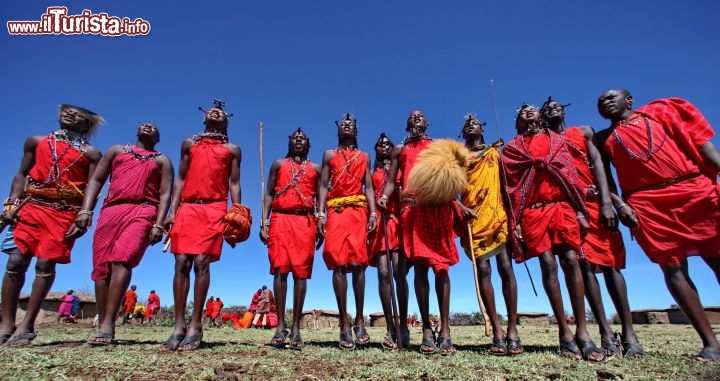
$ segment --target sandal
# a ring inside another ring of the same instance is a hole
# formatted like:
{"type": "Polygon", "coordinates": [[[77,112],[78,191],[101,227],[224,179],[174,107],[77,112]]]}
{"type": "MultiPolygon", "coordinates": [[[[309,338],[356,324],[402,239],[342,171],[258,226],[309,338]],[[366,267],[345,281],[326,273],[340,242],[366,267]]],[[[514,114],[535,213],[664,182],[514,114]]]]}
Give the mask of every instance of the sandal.
{"type": "Polygon", "coordinates": [[[0,345],[4,344],[6,342],[12,337],[12,333],[2,333],[4,334],[0,334],[0,345]]]}
{"type": "Polygon", "coordinates": [[[601,339],[601,348],[603,352],[606,356],[611,357],[617,355],[621,355],[623,354],[619,347],[618,348],[619,343],[616,339],[612,338],[613,339],[601,339]]]}
{"type": "Polygon", "coordinates": [[[29,346],[32,342],[37,336],[35,332],[27,332],[19,334],[13,334],[5,343],[6,346],[18,347],[25,346],[29,346]]]}
{"type": "Polygon", "coordinates": [[[381,343],[382,348],[388,350],[392,350],[397,348],[397,346],[393,337],[390,333],[387,333],[384,337],[382,342],[381,343]]]}
{"type": "Polygon", "coordinates": [[[498,356],[503,356],[508,354],[508,349],[506,344],[504,340],[500,339],[493,339],[492,344],[490,347],[490,354],[498,356]]]}
{"type": "Polygon", "coordinates": [[[305,347],[305,345],[299,333],[295,333],[297,334],[290,335],[290,342],[287,348],[300,351],[301,350],[305,347]]]}
{"type": "Polygon", "coordinates": [[[354,340],[353,342],[352,335],[349,329],[344,331],[341,331],[340,335],[339,344],[339,348],[345,350],[354,350],[356,344],[354,340]]]}
{"type": "Polygon", "coordinates": [[[160,348],[160,352],[172,352],[176,351],[185,338],[185,333],[175,334],[171,335],[165,343],[160,348]]]}
{"type": "Polygon", "coordinates": [[[186,336],[179,345],[177,351],[183,352],[186,351],[193,351],[199,348],[202,342],[203,336],[203,332],[190,336],[186,336]]]}
{"type": "Polygon", "coordinates": [[[598,349],[592,340],[584,341],[576,338],[576,342],[581,350],[583,360],[591,362],[601,363],[606,361],[607,357],[598,349]],[[593,355],[599,355],[600,357],[597,356],[593,357],[593,355]]]}
{"type": "Polygon", "coordinates": [[[106,332],[98,331],[94,336],[87,341],[87,344],[91,346],[105,346],[109,345],[113,342],[114,338],[114,334],[106,332]]]}
{"type": "Polygon", "coordinates": [[[272,337],[269,345],[277,347],[284,347],[285,345],[285,341],[289,334],[290,333],[286,330],[284,329],[280,331],[276,331],[273,337],[272,337]]]}
{"type": "Polygon", "coordinates": [[[512,356],[517,355],[523,354],[525,351],[524,346],[523,346],[520,338],[514,339],[510,339],[510,338],[506,336],[505,340],[507,344],[508,351],[508,355],[512,356]]]}
{"type": "Polygon", "coordinates": [[[420,353],[421,353],[425,355],[431,355],[437,353],[437,348],[434,337],[423,337],[420,347],[420,353]]]}
{"type": "Polygon", "coordinates": [[[636,334],[634,336],[636,343],[631,343],[625,342],[621,345],[623,345],[623,357],[628,358],[635,358],[646,357],[647,355],[642,346],[637,339],[636,334]]]}
{"type": "Polygon", "coordinates": [[[452,341],[450,338],[445,338],[441,337],[438,342],[439,346],[439,352],[442,356],[446,356],[455,354],[457,351],[455,347],[453,346],[452,341]]]}
{"type": "Polygon", "coordinates": [[[358,346],[362,346],[367,344],[369,343],[371,338],[370,337],[365,327],[358,327],[356,326],[352,328],[356,338],[355,342],[358,346]]]}
{"type": "Polygon", "coordinates": [[[579,348],[575,340],[565,341],[564,342],[561,338],[559,344],[561,356],[572,359],[577,360],[582,359],[582,353],[579,348]]]}
{"type": "Polygon", "coordinates": [[[720,350],[708,347],[701,350],[697,355],[691,357],[691,359],[702,363],[708,363],[713,362],[720,361],[720,350]]]}

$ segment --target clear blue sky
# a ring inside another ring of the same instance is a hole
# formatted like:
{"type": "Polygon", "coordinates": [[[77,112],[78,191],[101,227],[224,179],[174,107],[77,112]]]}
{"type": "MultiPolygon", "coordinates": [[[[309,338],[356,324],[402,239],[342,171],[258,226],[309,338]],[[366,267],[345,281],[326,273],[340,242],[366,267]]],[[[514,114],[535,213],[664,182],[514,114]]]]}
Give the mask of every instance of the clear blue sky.
{"type": "MultiPolygon", "coordinates": [[[[717,27],[720,5],[715,1],[570,1],[446,2],[374,1],[352,2],[331,1],[179,1],[164,3],[131,0],[119,2],[91,1],[4,1],[0,5],[3,20],[39,20],[48,6],[65,5],[73,15],[85,9],[114,16],[145,19],[152,25],[150,35],[134,37],[70,36],[14,36],[0,32],[0,102],[5,147],[1,152],[0,185],[7,190],[18,166],[23,142],[29,134],[45,134],[57,128],[57,106],[63,102],[85,106],[103,115],[108,122],[91,141],[104,152],[112,144],[133,143],[137,125],[148,120],[157,124],[163,137],[159,147],[177,164],[182,139],[203,129],[200,105],[207,107],[214,96],[226,100],[232,113],[229,137],[243,148],[241,180],[244,201],[256,216],[250,240],[233,250],[226,246],[221,261],[213,265],[210,295],[221,296],[227,305],[248,305],[253,290],[272,282],[265,248],[257,238],[260,207],[258,121],[266,123],[264,167],[287,152],[287,135],[300,125],[311,137],[310,159],[319,162],[323,151],[337,145],[334,122],[346,110],[357,113],[360,148],[370,151],[378,135],[385,130],[397,143],[403,138],[405,118],[412,109],[421,108],[428,118],[432,137],[457,137],[467,111],[488,122],[488,139],[497,139],[489,81],[495,79],[501,135],[506,141],[512,137],[515,109],[524,101],[539,104],[550,94],[562,102],[573,102],[566,116],[570,124],[589,124],[600,130],[608,124],[596,114],[597,95],[609,88],[628,88],[640,105],[659,97],[681,96],[695,103],[716,128],[720,127],[720,110],[716,105],[719,85],[720,31],[717,27]]],[[[673,303],[659,270],[626,235],[628,255],[626,274],[632,308],[666,307],[673,303]]],[[[155,288],[165,304],[172,304],[173,257],[152,246],[132,277],[142,299],[155,288]]],[[[70,264],[58,266],[54,290],[91,289],[92,238],[90,233],[77,241],[70,264]]],[[[465,256],[452,270],[452,312],[478,311],[469,262],[465,256]]],[[[540,293],[534,297],[523,265],[516,266],[520,311],[551,311],[541,286],[537,259],[527,263],[540,293]]],[[[318,251],[305,308],[336,309],[329,275],[318,251]]],[[[703,262],[691,259],[691,271],[705,305],[720,305],[717,282],[703,262]]],[[[380,311],[375,269],[367,271],[366,313],[380,311]]],[[[500,312],[505,314],[498,277],[494,277],[500,312]]],[[[34,275],[31,269],[23,292],[28,292],[34,275]]],[[[605,293],[608,314],[615,310],[605,293]]],[[[412,294],[409,311],[418,311],[412,294]]],[[[431,309],[438,312],[433,295],[431,309]]]]}

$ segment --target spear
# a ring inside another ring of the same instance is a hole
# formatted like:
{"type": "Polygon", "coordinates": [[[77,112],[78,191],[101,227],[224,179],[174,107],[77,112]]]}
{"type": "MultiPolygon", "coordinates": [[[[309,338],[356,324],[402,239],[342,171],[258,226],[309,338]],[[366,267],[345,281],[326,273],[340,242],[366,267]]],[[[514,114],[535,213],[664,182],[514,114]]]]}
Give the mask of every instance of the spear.
{"type": "Polygon", "coordinates": [[[265,197],[265,184],[264,173],[263,150],[263,141],[264,125],[262,121],[258,122],[259,134],[259,156],[261,183],[261,216],[262,214],[261,223],[261,229],[265,229],[266,212],[264,203],[265,197]]]}

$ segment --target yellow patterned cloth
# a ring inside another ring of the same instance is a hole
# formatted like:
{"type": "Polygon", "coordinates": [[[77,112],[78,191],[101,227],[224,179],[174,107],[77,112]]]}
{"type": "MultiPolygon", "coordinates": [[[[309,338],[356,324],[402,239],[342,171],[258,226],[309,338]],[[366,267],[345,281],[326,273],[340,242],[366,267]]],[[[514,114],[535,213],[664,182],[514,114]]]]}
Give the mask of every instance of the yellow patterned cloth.
{"type": "MultiPolygon", "coordinates": [[[[473,236],[474,252],[476,258],[491,257],[499,253],[506,243],[508,236],[507,217],[501,192],[500,171],[499,163],[500,157],[498,149],[493,146],[476,157],[469,158],[467,177],[468,185],[462,196],[462,203],[477,213],[477,218],[470,221],[473,236]]],[[[461,243],[466,253],[470,258],[470,252],[467,234],[461,238],[461,243]]]]}
{"type": "Polygon", "coordinates": [[[350,195],[352,196],[337,197],[326,201],[327,208],[342,208],[352,206],[367,207],[367,201],[365,195],[350,195]]]}

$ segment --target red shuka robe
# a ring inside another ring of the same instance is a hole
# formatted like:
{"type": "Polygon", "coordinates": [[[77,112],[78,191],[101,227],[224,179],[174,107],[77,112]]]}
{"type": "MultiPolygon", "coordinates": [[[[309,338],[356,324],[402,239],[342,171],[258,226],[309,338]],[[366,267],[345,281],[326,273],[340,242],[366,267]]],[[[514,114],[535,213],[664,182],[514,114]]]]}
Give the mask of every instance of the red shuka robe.
{"type": "Polygon", "coordinates": [[[276,173],[275,194],[271,208],[270,226],[268,234],[268,254],[270,265],[270,272],[273,276],[277,270],[282,274],[292,273],[296,279],[311,279],[315,248],[315,240],[317,229],[314,214],[318,176],[311,161],[297,163],[289,158],[285,158],[276,173]],[[293,172],[298,173],[297,182],[293,183],[293,172]]]}
{"type": "MultiPolygon", "coordinates": [[[[394,192],[388,199],[387,207],[382,216],[385,221],[379,219],[377,228],[369,234],[369,249],[368,254],[370,255],[369,262],[371,266],[377,266],[377,254],[382,253],[386,253],[387,249],[394,250],[400,246],[398,220],[396,216],[397,208],[397,193],[394,192]],[[388,245],[385,245],[385,228],[382,224],[386,224],[388,245]]],[[[374,170],[372,177],[375,199],[377,200],[382,196],[384,188],[387,183],[387,169],[379,167],[374,170]]]]}

